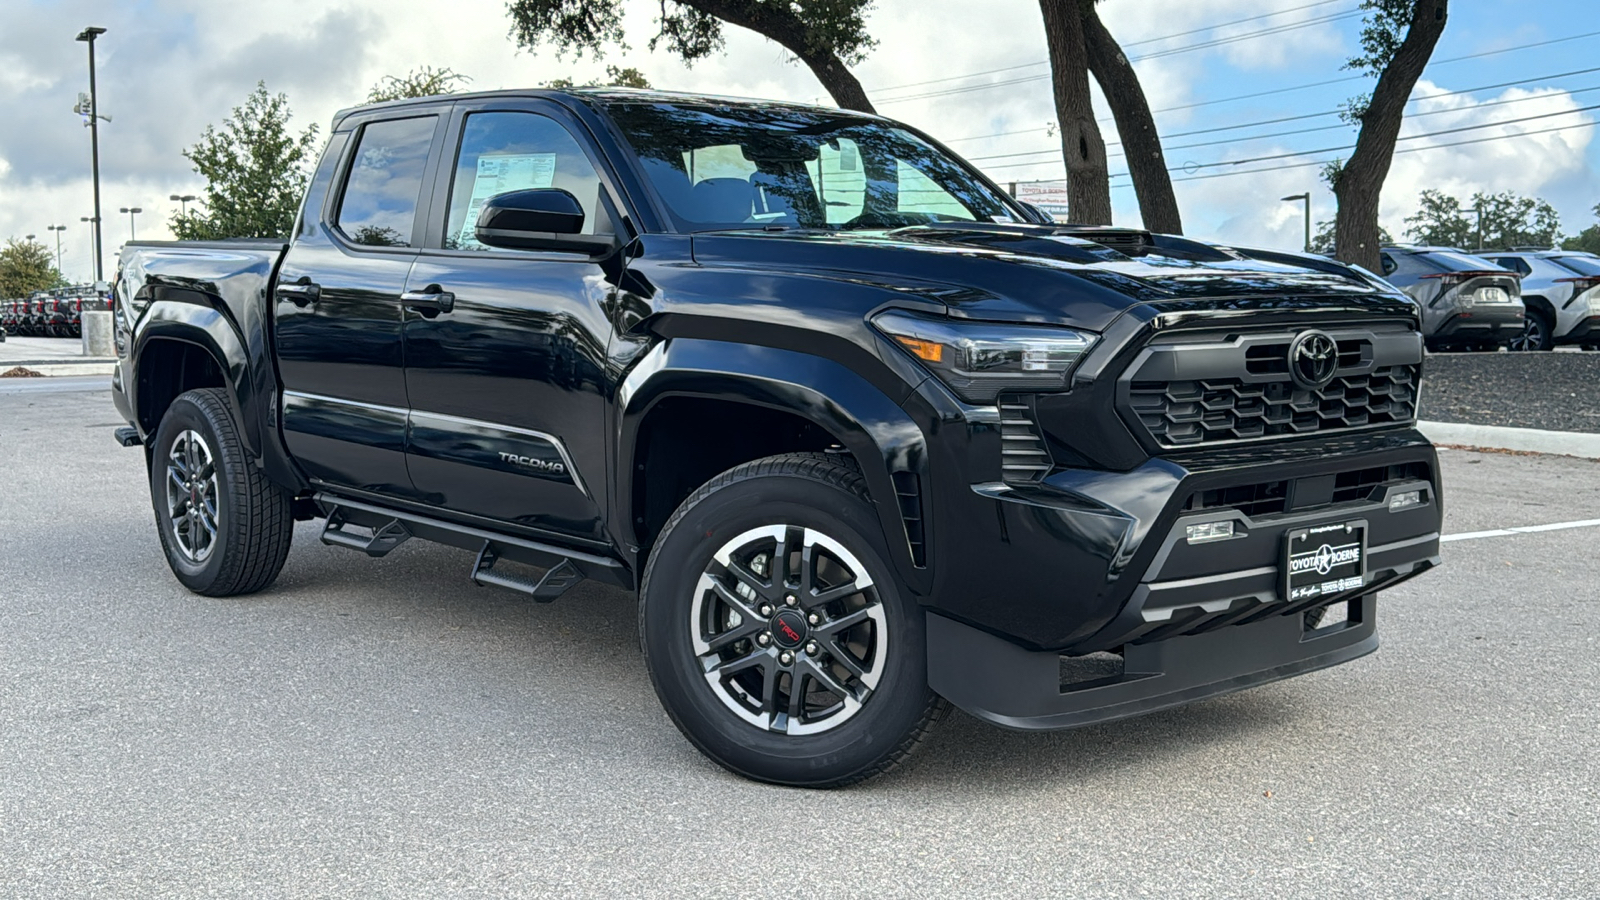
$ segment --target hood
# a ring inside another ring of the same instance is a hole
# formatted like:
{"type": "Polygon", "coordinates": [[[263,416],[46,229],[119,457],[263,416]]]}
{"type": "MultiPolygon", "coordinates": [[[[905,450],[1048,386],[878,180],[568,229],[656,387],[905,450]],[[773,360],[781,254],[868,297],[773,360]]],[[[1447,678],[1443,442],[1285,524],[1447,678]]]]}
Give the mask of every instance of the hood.
{"type": "Polygon", "coordinates": [[[749,264],[868,281],[943,302],[950,316],[1064,325],[1100,331],[1127,309],[1140,304],[1187,310],[1224,307],[1267,297],[1306,306],[1393,305],[1397,297],[1331,261],[1303,264],[1254,258],[1239,252],[1191,240],[1122,229],[1017,224],[949,223],[878,231],[760,230],[698,233],[693,236],[694,259],[707,266],[749,264]]]}

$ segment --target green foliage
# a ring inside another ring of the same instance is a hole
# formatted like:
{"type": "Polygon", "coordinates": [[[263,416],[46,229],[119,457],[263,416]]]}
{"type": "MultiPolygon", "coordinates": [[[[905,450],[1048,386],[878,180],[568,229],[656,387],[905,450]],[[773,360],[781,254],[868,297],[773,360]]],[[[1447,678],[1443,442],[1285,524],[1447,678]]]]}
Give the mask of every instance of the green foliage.
{"type": "Polygon", "coordinates": [[[618,67],[614,65],[606,65],[606,76],[604,80],[592,80],[581,85],[577,84],[573,79],[564,77],[551,80],[546,86],[553,89],[562,90],[577,87],[618,87],[644,89],[650,89],[652,86],[647,77],[638,69],[631,67],[618,67]]]}
{"type": "Polygon", "coordinates": [[[1415,9],[1415,0],[1364,0],[1359,7],[1366,11],[1360,35],[1361,54],[1350,58],[1342,68],[1356,70],[1375,78],[1381,75],[1403,43],[1415,9]]]}
{"type": "MultiPolygon", "coordinates": [[[[1593,253],[1600,254],[1600,224],[1592,224],[1576,235],[1562,242],[1563,249],[1583,251],[1593,253]]],[[[1594,214],[1600,218],[1600,203],[1594,207],[1594,214]]]]}
{"type": "Polygon", "coordinates": [[[369,90],[367,101],[372,103],[456,93],[459,86],[471,82],[471,78],[447,68],[434,69],[430,66],[425,65],[409,72],[404,76],[386,76],[369,90]]]}
{"type": "Polygon", "coordinates": [[[1406,218],[1406,236],[1419,243],[1472,250],[1479,247],[1479,227],[1477,210],[1481,210],[1482,248],[1501,249],[1517,246],[1553,247],[1560,239],[1560,217],[1549,203],[1539,198],[1525,197],[1509,191],[1496,194],[1475,193],[1466,207],[1456,198],[1428,188],[1421,193],[1418,212],[1406,218]]]}
{"type": "MultiPolygon", "coordinates": [[[[1310,252],[1326,256],[1334,256],[1336,248],[1336,223],[1333,219],[1317,223],[1316,230],[1313,236],[1310,252]]],[[[1393,238],[1387,231],[1380,226],[1379,231],[1380,242],[1385,245],[1393,244],[1393,238]]]]}
{"type": "Polygon", "coordinates": [[[207,183],[203,199],[204,211],[193,209],[187,216],[175,214],[169,224],[179,239],[208,240],[242,237],[285,237],[291,231],[308,176],[317,129],[314,124],[297,137],[290,133],[288,125],[291,114],[285,94],[269,95],[263,82],[219,129],[208,125],[199,142],[184,153],[207,183]]]}
{"type": "MultiPolygon", "coordinates": [[[[802,41],[810,51],[836,54],[847,66],[860,62],[877,43],[867,34],[865,16],[876,0],[660,0],[660,13],[656,21],[658,32],[649,42],[650,50],[662,45],[689,64],[720,51],[725,44],[723,21],[736,21],[772,38],[772,31],[756,26],[797,20],[803,24],[802,41]]],[[[531,49],[548,44],[558,52],[602,58],[609,47],[629,49],[622,20],[622,0],[510,0],[507,7],[512,22],[511,36],[521,48],[531,49]]]]}
{"type": "Polygon", "coordinates": [[[1331,191],[1337,189],[1340,178],[1342,176],[1345,162],[1342,158],[1327,163],[1321,167],[1319,174],[1321,178],[1331,191]]]}
{"type": "Polygon", "coordinates": [[[45,245],[33,240],[20,240],[11,237],[0,251],[0,298],[12,299],[26,297],[36,291],[66,286],[67,282],[55,268],[53,255],[45,245]]]}

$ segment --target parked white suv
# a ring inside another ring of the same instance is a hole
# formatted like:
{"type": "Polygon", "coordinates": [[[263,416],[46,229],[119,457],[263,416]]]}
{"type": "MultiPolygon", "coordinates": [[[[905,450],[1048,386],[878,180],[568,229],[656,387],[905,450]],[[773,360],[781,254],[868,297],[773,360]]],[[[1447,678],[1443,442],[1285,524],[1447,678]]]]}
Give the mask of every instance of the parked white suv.
{"type": "Polygon", "coordinates": [[[1524,336],[1511,342],[1512,350],[1548,350],[1560,344],[1579,345],[1588,350],[1600,350],[1600,258],[1588,252],[1557,250],[1517,250],[1482,255],[1496,264],[1521,274],[1522,299],[1527,310],[1524,336]]]}

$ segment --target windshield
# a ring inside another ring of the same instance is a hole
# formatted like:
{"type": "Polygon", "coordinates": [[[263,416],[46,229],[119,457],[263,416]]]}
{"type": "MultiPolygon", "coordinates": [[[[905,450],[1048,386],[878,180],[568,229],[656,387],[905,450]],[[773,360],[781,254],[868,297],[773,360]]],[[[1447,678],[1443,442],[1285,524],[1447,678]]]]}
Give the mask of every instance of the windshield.
{"type": "Polygon", "coordinates": [[[1552,261],[1564,268],[1583,276],[1600,276],[1600,259],[1586,256],[1563,256],[1552,258],[1552,261]]]}
{"type": "Polygon", "coordinates": [[[636,153],[649,180],[666,205],[677,231],[688,232],[780,226],[827,229],[882,229],[939,222],[1012,221],[1022,217],[963,164],[901,127],[815,110],[734,106],[720,107],[641,102],[608,104],[607,110],[636,153]]]}

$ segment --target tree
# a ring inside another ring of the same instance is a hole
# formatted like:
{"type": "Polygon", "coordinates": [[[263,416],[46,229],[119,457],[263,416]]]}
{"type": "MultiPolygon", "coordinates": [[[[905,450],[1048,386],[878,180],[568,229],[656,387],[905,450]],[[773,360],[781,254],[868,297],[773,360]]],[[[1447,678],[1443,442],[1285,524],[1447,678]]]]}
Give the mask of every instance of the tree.
{"type": "MultiPolygon", "coordinates": [[[[1310,251],[1315,254],[1331,257],[1335,255],[1335,239],[1336,223],[1332,219],[1317,223],[1317,229],[1313,236],[1310,251]]],[[[1379,240],[1381,245],[1389,245],[1393,243],[1393,239],[1387,231],[1380,226],[1379,231],[1379,240]]]]}
{"type": "MultiPolygon", "coordinates": [[[[1590,225],[1576,236],[1566,239],[1562,244],[1563,249],[1582,251],[1600,254],[1600,223],[1590,225]]],[[[1600,218],[1600,204],[1596,204],[1593,211],[1597,218],[1600,218]]]]}
{"type": "Polygon", "coordinates": [[[1559,215],[1551,204],[1539,198],[1525,197],[1509,191],[1491,195],[1478,192],[1472,196],[1470,206],[1463,207],[1459,200],[1432,189],[1422,191],[1418,213],[1406,218],[1406,235],[1419,243],[1473,250],[1483,248],[1503,249],[1518,246],[1552,247],[1560,238],[1559,215]],[[1470,217],[1475,209],[1481,212],[1470,217]]]}
{"type": "Polygon", "coordinates": [[[1112,222],[1108,173],[1104,140],[1094,116],[1088,84],[1089,63],[1085,37],[1085,18],[1080,0],[1039,0],[1050,58],[1052,86],[1067,176],[1068,216],[1071,221],[1084,224],[1108,225],[1112,222]]]}
{"type": "MultiPolygon", "coordinates": [[[[723,50],[725,43],[722,27],[725,23],[751,30],[779,44],[809,68],[840,107],[871,113],[875,111],[849,66],[860,62],[877,43],[866,32],[865,15],[876,0],[661,0],[657,34],[648,43],[652,50],[662,44],[689,64],[723,50]]],[[[547,42],[559,52],[588,53],[599,59],[610,45],[627,48],[621,14],[622,0],[510,0],[511,36],[520,47],[531,49],[547,42]]]]}
{"type": "Polygon", "coordinates": [[[653,86],[641,71],[632,67],[620,68],[613,65],[606,65],[606,80],[592,80],[580,86],[573,79],[564,77],[551,80],[546,86],[553,89],[564,89],[576,87],[618,87],[642,89],[649,89],[653,86]]]}
{"type": "Polygon", "coordinates": [[[53,265],[53,254],[45,245],[33,240],[19,240],[11,237],[0,251],[0,298],[25,298],[34,292],[67,285],[66,281],[53,265]]]}
{"type": "Polygon", "coordinates": [[[1347,161],[1329,172],[1337,201],[1336,238],[1338,259],[1378,271],[1380,246],[1378,212],[1381,192],[1392,162],[1392,156],[1407,101],[1446,25],[1449,0],[1363,0],[1361,7],[1367,11],[1361,35],[1362,54],[1350,59],[1345,66],[1378,77],[1370,98],[1355,103],[1351,113],[1360,123],[1355,149],[1347,161]]]}
{"type": "Polygon", "coordinates": [[[1083,32],[1089,68],[1105,95],[1112,112],[1140,209],[1144,228],[1160,233],[1182,234],[1182,222],[1160,140],[1151,111],[1136,73],[1114,38],[1099,18],[1095,8],[1098,1],[1082,2],[1083,32]]]}
{"type": "Polygon", "coordinates": [[[471,82],[471,78],[447,68],[434,69],[430,66],[424,65],[403,76],[386,76],[369,90],[367,101],[372,103],[456,93],[459,86],[471,82]]]}
{"type": "Polygon", "coordinates": [[[1426,245],[1465,248],[1473,245],[1475,231],[1472,220],[1462,212],[1459,200],[1434,189],[1426,189],[1421,192],[1418,211],[1404,220],[1406,226],[1404,234],[1413,241],[1426,245]]]}
{"type": "Polygon", "coordinates": [[[291,114],[285,94],[269,95],[263,82],[219,129],[208,125],[199,142],[183,153],[207,181],[203,199],[204,211],[195,208],[188,215],[174,214],[169,225],[179,239],[221,239],[239,237],[286,237],[291,230],[305,187],[317,131],[314,124],[298,137],[291,134],[288,125],[291,114]]]}

